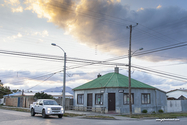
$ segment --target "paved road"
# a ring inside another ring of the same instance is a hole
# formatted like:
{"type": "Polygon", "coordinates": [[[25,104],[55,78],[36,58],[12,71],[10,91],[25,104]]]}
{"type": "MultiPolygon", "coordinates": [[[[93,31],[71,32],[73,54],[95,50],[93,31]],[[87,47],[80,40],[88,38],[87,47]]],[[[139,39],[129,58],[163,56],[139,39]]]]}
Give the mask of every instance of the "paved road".
{"type": "Polygon", "coordinates": [[[7,110],[0,109],[0,125],[156,125],[160,124],[165,125],[175,125],[179,124],[182,125],[186,125],[187,123],[187,118],[180,118],[180,121],[176,122],[178,121],[172,122],[173,121],[161,122],[156,122],[156,120],[155,119],[147,120],[106,120],[90,119],[86,119],[78,117],[64,117],[61,119],[55,116],[51,116],[48,118],[44,119],[40,116],[42,115],[36,115],[35,117],[31,117],[29,113],[15,111],[7,110]]]}

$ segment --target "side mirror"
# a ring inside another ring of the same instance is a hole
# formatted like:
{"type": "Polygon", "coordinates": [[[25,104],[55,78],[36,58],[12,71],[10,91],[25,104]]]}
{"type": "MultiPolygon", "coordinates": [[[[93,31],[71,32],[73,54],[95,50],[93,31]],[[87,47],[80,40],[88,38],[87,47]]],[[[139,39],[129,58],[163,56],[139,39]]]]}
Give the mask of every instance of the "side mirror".
{"type": "Polygon", "coordinates": [[[39,103],[39,105],[43,105],[43,103],[39,103]]]}

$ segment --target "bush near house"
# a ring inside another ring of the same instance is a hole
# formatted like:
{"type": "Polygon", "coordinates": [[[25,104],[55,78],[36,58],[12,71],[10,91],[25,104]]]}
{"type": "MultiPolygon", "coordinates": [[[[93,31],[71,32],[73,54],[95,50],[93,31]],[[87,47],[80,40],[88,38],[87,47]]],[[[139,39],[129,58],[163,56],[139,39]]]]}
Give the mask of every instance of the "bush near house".
{"type": "Polygon", "coordinates": [[[165,112],[161,109],[157,111],[160,113],[162,113],[165,112]]]}
{"type": "Polygon", "coordinates": [[[147,113],[147,110],[142,110],[142,113],[147,113]]]}

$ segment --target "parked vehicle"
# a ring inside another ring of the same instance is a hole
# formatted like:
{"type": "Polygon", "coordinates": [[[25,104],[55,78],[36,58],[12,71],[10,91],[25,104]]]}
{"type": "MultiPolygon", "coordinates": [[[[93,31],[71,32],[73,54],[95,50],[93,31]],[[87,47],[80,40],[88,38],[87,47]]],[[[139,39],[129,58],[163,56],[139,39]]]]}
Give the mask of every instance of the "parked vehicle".
{"type": "Polygon", "coordinates": [[[30,106],[31,116],[35,116],[35,114],[42,114],[42,117],[45,118],[49,116],[50,115],[56,115],[59,117],[57,118],[62,118],[63,114],[63,107],[59,105],[58,104],[55,100],[49,99],[40,99],[35,102],[32,103],[34,104],[30,104],[30,106]]]}

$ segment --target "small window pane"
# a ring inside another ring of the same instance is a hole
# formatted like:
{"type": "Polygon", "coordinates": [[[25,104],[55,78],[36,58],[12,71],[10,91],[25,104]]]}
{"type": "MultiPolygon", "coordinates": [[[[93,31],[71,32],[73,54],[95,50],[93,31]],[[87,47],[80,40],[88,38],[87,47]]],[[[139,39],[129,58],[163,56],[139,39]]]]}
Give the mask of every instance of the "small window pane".
{"type": "Polygon", "coordinates": [[[149,104],[150,102],[150,93],[143,93],[142,96],[142,104],[149,104]]]}
{"type": "Polygon", "coordinates": [[[83,94],[78,94],[77,97],[77,104],[83,104],[83,96],[84,98],[83,94]]]}
{"type": "MultiPolygon", "coordinates": [[[[129,94],[128,93],[124,93],[124,104],[129,104],[129,94]]],[[[131,103],[134,104],[134,95],[135,94],[131,93],[131,103]]]]}
{"type": "Polygon", "coordinates": [[[98,105],[102,105],[103,103],[103,94],[95,94],[95,104],[98,105]]]}

